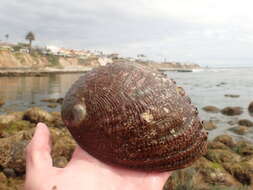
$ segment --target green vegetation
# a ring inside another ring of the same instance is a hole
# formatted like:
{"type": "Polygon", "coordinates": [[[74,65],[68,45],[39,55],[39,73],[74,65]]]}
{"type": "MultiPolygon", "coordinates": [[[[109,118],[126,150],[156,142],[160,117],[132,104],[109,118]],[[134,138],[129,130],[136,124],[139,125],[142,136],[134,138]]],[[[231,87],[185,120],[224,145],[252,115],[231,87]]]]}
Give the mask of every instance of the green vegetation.
{"type": "Polygon", "coordinates": [[[47,58],[48,62],[52,65],[50,66],[55,66],[59,65],[59,56],[53,55],[47,55],[47,58]]]}

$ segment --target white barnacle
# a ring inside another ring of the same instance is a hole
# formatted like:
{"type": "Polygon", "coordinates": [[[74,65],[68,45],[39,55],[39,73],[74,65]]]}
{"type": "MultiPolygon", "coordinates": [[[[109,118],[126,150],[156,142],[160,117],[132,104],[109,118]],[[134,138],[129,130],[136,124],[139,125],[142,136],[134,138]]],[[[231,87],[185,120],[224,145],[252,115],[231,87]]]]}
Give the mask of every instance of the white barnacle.
{"type": "Polygon", "coordinates": [[[142,119],[143,119],[147,122],[149,123],[149,122],[153,121],[154,118],[152,114],[148,112],[145,112],[140,115],[142,119]]]}

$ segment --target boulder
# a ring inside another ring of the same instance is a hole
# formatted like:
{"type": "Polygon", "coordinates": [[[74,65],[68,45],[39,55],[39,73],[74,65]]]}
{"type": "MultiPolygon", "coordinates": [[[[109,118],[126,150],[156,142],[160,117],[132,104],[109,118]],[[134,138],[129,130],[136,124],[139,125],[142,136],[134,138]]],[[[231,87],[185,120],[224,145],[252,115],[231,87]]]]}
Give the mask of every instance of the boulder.
{"type": "MultiPolygon", "coordinates": [[[[14,135],[7,138],[4,138],[0,139],[0,168],[8,168],[12,169],[16,172],[21,174],[25,172],[25,149],[27,145],[30,141],[33,135],[34,129],[32,129],[28,130],[22,131],[14,135]]],[[[68,129],[59,129],[51,128],[50,131],[52,138],[52,152],[51,152],[53,159],[54,163],[58,162],[54,160],[60,157],[65,157],[67,161],[68,160],[70,159],[76,145],[75,141],[72,138],[67,130],[68,129]]]]}
{"type": "Polygon", "coordinates": [[[226,94],[223,96],[233,98],[239,98],[240,96],[241,95],[231,94],[226,94]]]}
{"type": "Polygon", "coordinates": [[[14,122],[18,120],[22,120],[24,113],[22,112],[14,112],[12,113],[0,115],[0,126],[6,126],[10,124],[12,122],[14,122]]]}
{"type": "Polygon", "coordinates": [[[0,129],[1,137],[4,138],[8,137],[17,133],[21,131],[30,129],[35,127],[35,124],[30,123],[29,121],[21,120],[16,120],[18,121],[14,121],[3,127],[3,126],[1,127],[0,125],[0,129]]]}
{"type": "Polygon", "coordinates": [[[253,126],[253,122],[249,120],[245,119],[242,119],[238,121],[238,124],[243,126],[252,127],[253,126]]]}
{"type": "Polygon", "coordinates": [[[248,109],[249,113],[253,115],[253,103],[252,101],[249,105],[248,109]]]}
{"type": "Polygon", "coordinates": [[[217,149],[230,150],[230,148],[224,144],[218,141],[212,141],[208,142],[208,149],[217,149]]]}
{"type": "Polygon", "coordinates": [[[224,135],[217,136],[214,140],[214,142],[220,142],[231,148],[233,148],[237,145],[236,144],[232,137],[228,135],[224,134],[224,135]]]}
{"type": "Polygon", "coordinates": [[[5,103],[1,98],[0,101],[0,107],[4,105],[5,103]]]}
{"type": "Polygon", "coordinates": [[[238,141],[236,144],[235,149],[234,147],[235,152],[243,156],[246,156],[253,155],[253,144],[251,142],[240,140],[242,141],[238,141]]]}
{"type": "Polygon", "coordinates": [[[209,160],[213,162],[219,163],[222,164],[226,162],[239,162],[241,158],[240,155],[237,154],[229,150],[215,149],[209,149],[206,154],[205,157],[209,160]]]}
{"type": "Polygon", "coordinates": [[[217,128],[217,126],[211,121],[204,121],[203,123],[204,129],[208,130],[212,130],[217,128]]]}
{"type": "Polygon", "coordinates": [[[237,126],[230,129],[230,130],[239,135],[243,135],[249,132],[249,128],[245,126],[237,126]]]}
{"type": "Polygon", "coordinates": [[[246,186],[251,186],[253,182],[253,176],[252,169],[248,163],[247,162],[244,162],[240,163],[232,163],[234,164],[229,163],[225,163],[223,164],[225,169],[232,175],[241,183],[246,186]]]}
{"type": "Polygon", "coordinates": [[[37,107],[32,107],[34,108],[31,108],[26,111],[25,112],[23,118],[25,120],[27,120],[33,123],[44,122],[52,122],[54,119],[52,115],[48,112],[42,109],[37,107]]]}
{"type": "Polygon", "coordinates": [[[216,113],[220,112],[220,109],[214,106],[206,106],[202,108],[203,110],[207,112],[216,113]]]}
{"type": "Polygon", "coordinates": [[[58,105],[54,103],[50,104],[48,104],[47,107],[52,108],[56,108],[58,105]]]}
{"type": "Polygon", "coordinates": [[[227,190],[236,187],[238,188],[242,186],[234,177],[223,168],[223,166],[217,163],[214,163],[210,161],[203,157],[200,158],[200,159],[196,161],[193,165],[187,168],[179,170],[173,171],[172,175],[171,176],[167,181],[164,187],[164,190],[170,190],[174,189],[183,190],[201,190],[222,189],[227,190]],[[215,186],[216,188],[213,187],[215,186]]]}
{"type": "Polygon", "coordinates": [[[240,107],[227,107],[221,110],[221,112],[222,114],[230,116],[241,115],[243,113],[243,109],[240,107]]]}

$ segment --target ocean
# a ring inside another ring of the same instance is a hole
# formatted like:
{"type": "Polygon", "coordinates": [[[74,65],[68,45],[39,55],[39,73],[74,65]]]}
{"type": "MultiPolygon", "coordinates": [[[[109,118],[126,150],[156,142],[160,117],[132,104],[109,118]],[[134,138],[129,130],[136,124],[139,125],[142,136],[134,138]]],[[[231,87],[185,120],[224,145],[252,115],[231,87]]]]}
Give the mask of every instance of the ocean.
{"type": "MultiPolygon", "coordinates": [[[[166,72],[167,76],[174,79],[178,85],[182,86],[191,98],[193,103],[198,107],[200,114],[200,118],[207,121],[211,120],[217,124],[218,128],[209,132],[209,138],[211,139],[220,134],[226,133],[234,136],[238,138],[244,138],[253,141],[253,131],[250,130],[245,136],[237,135],[229,130],[229,129],[237,125],[232,126],[227,122],[232,121],[236,121],[240,119],[249,119],[253,120],[253,117],[249,115],[247,109],[250,102],[253,101],[253,68],[207,68],[199,70],[194,70],[194,72],[166,72]],[[208,113],[202,110],[203,107],[208,105],[216,106],[221,109],[228,106],[239,106],[243,108],[243,114],[238,116],[226,116],[219,113],[208,113]],[[225,97],[224,94],[231,94],[240,95],[240,97],[236,98],[225,97]]],[[[0,77],[0,99],[3,99],[5,102],[4,106],[0,107],[0,114],[8,112],[24,110],[34,106],[38,106],[50,111],[60,111],[60,104],[55,108],[49,108],[48,103],[40,101],[43,99],[63,97],[73,82],[79,78],[82,74],[52,74],[48,76],[38,77],[0,77]]]]}

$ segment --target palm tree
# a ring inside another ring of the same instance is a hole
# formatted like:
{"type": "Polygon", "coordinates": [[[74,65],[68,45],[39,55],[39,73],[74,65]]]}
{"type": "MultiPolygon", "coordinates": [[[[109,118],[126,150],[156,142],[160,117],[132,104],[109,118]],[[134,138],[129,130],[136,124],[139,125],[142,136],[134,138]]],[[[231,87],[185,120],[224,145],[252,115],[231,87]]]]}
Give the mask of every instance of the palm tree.
{"type": "Polygon", "coordinates": [[[6,41],[8,41],[9,35],[10,34],[5,34],[6,41]]]}
{"type": "Polygon", "coordinates": [[[29,53],[31,53],[32,44],[32,40],[33,42],[35,40],[35,36],[33,32],[28,32],[25,38],[25,39],[29,41],[29,53]]]}

